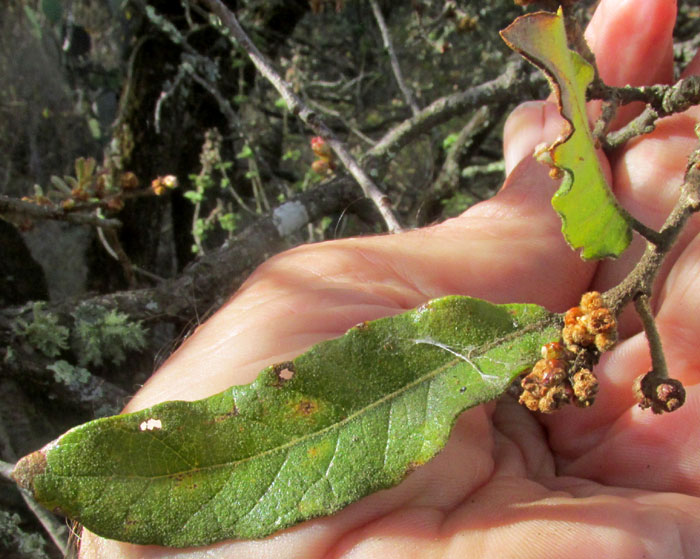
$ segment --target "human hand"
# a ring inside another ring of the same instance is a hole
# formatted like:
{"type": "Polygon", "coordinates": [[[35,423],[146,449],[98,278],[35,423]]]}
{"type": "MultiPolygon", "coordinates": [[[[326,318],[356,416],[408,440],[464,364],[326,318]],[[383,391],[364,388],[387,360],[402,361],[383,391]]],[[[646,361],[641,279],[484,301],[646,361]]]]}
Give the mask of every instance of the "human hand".
{"type": "MultiPolygon", "coordinates": [[[[80,557],[133,559],[270,558],[479,557],[616,557],[683,557],[700,546],[700,352],[696,341],[700,330],[700,222],[691,222],[660,276],[656,292],[657,319],[672,376],[683,381],[687,391],[686,405],[675,413],[658,417],[636,407],[631,388],[633,379],[651,368],[646,342],[637,321],[626,315],[620,325],[624,340],[599,363],[600,394],[592,409],[565,409],[551,416],[534,415],[508,398],[467,411],[460,418],[444,451],[397,487],[371,495],[332,516],[309,521],[260,541],[226,541],[209,547],[179,550],[119,543],[84,533],[80,557]]],[[[624,277],[640,254],[639,241],[616,262],[584,263],[562,240],[559,220],[549,203],[556,186],[531,156],[534,146],[558,136],[562,124],[552,104],[540,102],[523,105],[511,115],[504,134],[508,178],[498,196],[441,225],[394,236],[342,240],[300,247],[273,258],[258,269],[232,299],[188,339],[129,404],[129,412],[171,399],[197,399],[252,380],[264,366],[294,357],[317,341],[339,336],[356,323],[404,311],[434,297],[452,293],[473,295],[495,302],[534,302],[559,312],[575,304],[583,291],[608,288],[624,277]]],[[[603,0],[587,33],[604,81],[614,85],[668,82],[672,79],[671,35],[676,5],[670,0],[603,0]]],[[[698,141],[692,129],[700,114],[700,106],[661,122],[656,131],[603,160],[619,200],[631,213],[650,226],[660,226],[676,200],[688,156],[698,141]]],[[[700,56],[687,71],[700,74],[700,56]]]]}

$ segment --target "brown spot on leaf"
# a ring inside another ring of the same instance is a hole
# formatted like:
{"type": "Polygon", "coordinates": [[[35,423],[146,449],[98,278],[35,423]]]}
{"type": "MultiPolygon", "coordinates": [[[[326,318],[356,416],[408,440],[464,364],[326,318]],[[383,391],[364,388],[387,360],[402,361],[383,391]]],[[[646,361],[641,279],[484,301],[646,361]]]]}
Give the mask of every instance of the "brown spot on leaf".
{"type": "Polygon", "coordinates": [[[309,400],[302,400],[296,405],[296,410],[299,415],[305,416],[309,416],[318,411],[318,405],[316,402],[309,400]]]}
{"type": "Polygon", "coordinates": [[[293,362],[289,361],[276,364],[272,366],[273,372],[276,376],[276,380],[272,385],[276,387],[281,387],[287,382],[293,378],[296,371],[293,362]]]}
{"type": "Polygon", "coordinates": [[[47,466],[47,461],[44,449],[40,449],[22,458],[16,465],[10,476],[17,482],[17,484],[21,487],[33,493],[33,482],[34,478],[44,473],[47,466]]]}

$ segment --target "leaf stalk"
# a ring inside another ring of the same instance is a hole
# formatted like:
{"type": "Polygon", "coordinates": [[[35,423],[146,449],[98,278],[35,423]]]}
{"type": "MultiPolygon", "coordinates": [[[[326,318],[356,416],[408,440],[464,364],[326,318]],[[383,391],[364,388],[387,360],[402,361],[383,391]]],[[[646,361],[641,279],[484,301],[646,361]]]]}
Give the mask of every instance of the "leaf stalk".
{"type": "Polygon", "coordinates": [[[658,378],[669,378],[668,371],[661,340],[650,305],[649,294],[643,293],[634,298],[634,304],[638,314],[640,316],[648,342],[652,363],[652,370],[651,374],[658,378]]]}

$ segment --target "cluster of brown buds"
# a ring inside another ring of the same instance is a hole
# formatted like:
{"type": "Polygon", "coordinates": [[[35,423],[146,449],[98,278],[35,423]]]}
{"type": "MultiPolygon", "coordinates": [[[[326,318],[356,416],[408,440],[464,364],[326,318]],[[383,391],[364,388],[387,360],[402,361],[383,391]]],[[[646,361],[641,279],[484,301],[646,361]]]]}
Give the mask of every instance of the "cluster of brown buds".
{"type": "Polygon", "coordinates": [[[154,193],[158,196],[163,195],[167,190],[176,188],[178,185],[177,177],[173,175],[167,175],[163,176],[159,176],[151,182],[151,188],[154,193]]]}
{"type": "Polygon", "coordinates": [[[113,177],[108,175],[107,170],[97,164],[94,158],[79,157],[74,162],[75,176],[66,175],[62,177],[54,175],[50,177],[50,187],[46,192],[38,185],[34,185],[34,195],[22,197],[22,201],[33,203],[41,206],[53,208],[60,208],[66,211],[80,210],[83,203],[99,203],[101,207],[114,211],[120,211],[124,206],[123,194],[128,191],[135,190],[139,185],[139,180],[133,172],[127,171],[118,173],[113,177]]]}
{"type": "Polygon", "coordinates": [[[598,390],[598,380],[590,368],[598,359],[601,352],[609,350],[614,344],[617,338],[616,320],[598,292],[589,292],[582,296],[579,306],[569,309],[565,315],[562,336],[563,342],[554,342],[543,345],[541,358],[521,381],[522,391],[518,400],[530,410],[551,413],[570,403],[580,407],[587,407],[593,404],[598,390]]]}
{"type": "Polygon", "coordinates": [[[575,354],[595,348],[599,353],[607,351],[613,347],[617,340],[617,330],[615,316],[606,306],[600,293],[595,291],[582,294],[579,306],[570,308],[564,315],[564,327],[562,331],[563,341],[567,349],[575,354]]]}
{"type": "Polygon", "coordinates": [[[336,167],[332,151],[330,147],[321,136],[316,136],[311,139],[311,149],[318,158],[311,165],[313,171],[320,175],[328,175],[334,171],[336,167]]]}
{"type": "Polygon", "coordinates": [[[522,392],[518,401],[530,410],[551,413],[570,403],[580,407],[587,407],[593,404],[598,390],[598,381],[595,375],[587,368],[576,368],[576,360],[574,355],[559,342],[553,342],[542,346],[542,358],[535,364],[533,368],[521,381],[522,392]]]}

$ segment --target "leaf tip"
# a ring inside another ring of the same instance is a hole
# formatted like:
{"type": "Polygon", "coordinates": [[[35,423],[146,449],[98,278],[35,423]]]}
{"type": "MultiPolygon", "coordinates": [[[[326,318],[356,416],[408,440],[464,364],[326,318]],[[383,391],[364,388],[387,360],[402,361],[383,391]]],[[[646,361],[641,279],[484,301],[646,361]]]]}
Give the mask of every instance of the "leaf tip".
{"type": "Polygon", "coordinates": [[[36,477],[42,475],[45,471],[47,467],[47,459],[44,449],[40,449],[20,459],[11,473],[11,476],[20,487],[32,493],[33,493],[33,482],[36,477]]]}

